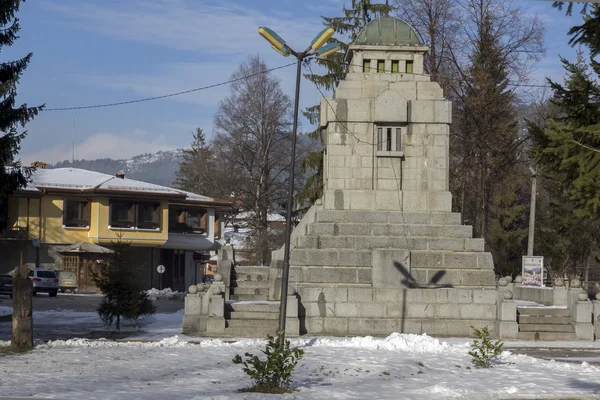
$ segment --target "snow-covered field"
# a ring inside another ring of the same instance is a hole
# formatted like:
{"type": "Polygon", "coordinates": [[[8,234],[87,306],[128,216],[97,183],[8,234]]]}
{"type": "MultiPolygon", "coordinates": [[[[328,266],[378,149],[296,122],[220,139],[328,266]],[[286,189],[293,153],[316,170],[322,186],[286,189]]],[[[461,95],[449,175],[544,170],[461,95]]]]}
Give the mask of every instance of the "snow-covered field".
{"type": "MultiPolygon", "coordinates": [[[[394,334],[386,338],[359,337],[351,338],[309,338],[292,339],[292,343],[306,351],[294,376],[294,393],[280,396],[236,392],[241,388],[250,386],[251,382],[238,365],[230,361],[235,355],[247,352],[260,353],[266,341],[254,339],[227,340],[190,338],[180,334],[182,313],[158,315],[141,320],[138,325],[144,332],[132,333],[134,341],[124,342],[77,339],[38,344],[33,352],[23,355],[0,355],[0,396],[85,399],[227,399],[231,398],[244,399],[282,398],[293,399],[442,399],[450,398],[477,399],[588,397],[600,396],[600,368],[584,363],[567,363],[542,360],[505,351],[494,368],[484,370],[471,368],[468,354],[470,339],[439,340],[425,335],[406,335],[394,334]]],[[[45,311],[34,314],[34,322],[69,318],[72,324],[93,323],[95,316],[91,313],[45,311]]],[[[0,342],[3,347],[9,342],[0,342]]]]}

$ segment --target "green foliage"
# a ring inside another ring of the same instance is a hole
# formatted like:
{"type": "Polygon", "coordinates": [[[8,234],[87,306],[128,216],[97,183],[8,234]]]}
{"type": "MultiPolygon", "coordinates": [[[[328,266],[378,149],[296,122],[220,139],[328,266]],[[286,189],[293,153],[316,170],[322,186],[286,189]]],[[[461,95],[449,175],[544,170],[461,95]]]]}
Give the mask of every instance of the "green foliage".
{"type": "Polygon", "coordinates": [[[182,160],[179,165],[179,170],[177,173],[177,179],[175,183],[181,189],[189,192],[207,194],[207,184],[212,155],[212,151],[206,141],[202,128],[198,128],[192,133],[193,139],[190,148],[183,150],[182,160]]]}
{"type": "Polygon", "coordinates": [[[97,310],[100,317],[106,325],[111,325],[114,321],[116,329],[120,330],[121,319],[134,320],[144,315],[151,315],[155,313],[156,309],[141,285],[138,273],[138,269],[134,267],[134,262],[131,252],[131,247],[129,243],[125,242],[120,237],[113,245],[113,252],[108,263],[101,263],[98,268],[92,275],[94,283],[104,296],[97,310]]]}
{"type": "Polygon", "coordinates": [[[474,340],[471,346],[472,350],[468,353],[472,358],[471,363],[477,368],[489,368],[491,361],[498,357],[501,354],[503,346],[503,342],[499,340],[495,342],[490,341],[490,333],[487,326],[481,329],[477,329],[472,326],[474,334],[482,341],[474,340]]]}
{"type": "Polygon", "coordinates": [[[528,197],[524,190],[526,186],[521,173],[515,168],[510,180],[503,185],[504,190],[498,192],[492,202],[491,210],[490,239],[489,243],[495,262],[495,271],[502,276],[517,274],[521,269],[521,259],[525,251],[525,246],[528,230],[529,204],[522,201],[528,197]]]}
{"type": "MultiPolygon", "coordinates": [[[[20,162],[16,157],[20,148],[20,143],[26,137],[26,132],[18,132],[18,125],[23,127],[41,111],[43,107],[28,107],[26,103],[16,107],[17,85],[32,57],[32,52],[17,61],[5,61],[0,64],[0,212],[5,209],[9,195],[15,191],[25,186],[32,171],[32,168],[23,168],[20,162]]],[[[0,51],[6,52],[5,47],[12,46],[18,37],[18,32],[20,28],[19,21],[15,16],[19,9],[19,2],[12,0],[1,0],[0,5],[0,51]]],[[[0,218],[0,232],[6,227],[7,220],[0,218]]]]}
{"type": "Polygon", "coordinates": [[[245,353],[245,360],[238,354],[232,360],[234,364],[241,364],[244,366],[243,371],[253,380],[254,386],[243,391],[248,391],[272,393],[278,393],[289,392],[292,381],[292,373],[299,360],[303,357],[304,351],[298,348],[290,349],[290,341],[286,341],[282,345],[283,332],[278,332],[277,337],[268,336],[268,342],[265,350],[261,351],[266,355],[266,360],[262,360],[257,356],[250,353],[245,353]]]}

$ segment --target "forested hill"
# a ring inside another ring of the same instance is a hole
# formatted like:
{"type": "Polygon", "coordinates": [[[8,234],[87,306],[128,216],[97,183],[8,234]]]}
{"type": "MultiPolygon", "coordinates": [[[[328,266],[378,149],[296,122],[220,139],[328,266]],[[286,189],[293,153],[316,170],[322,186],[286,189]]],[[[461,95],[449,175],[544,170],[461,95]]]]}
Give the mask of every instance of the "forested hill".
{"type": "MultiPolygon", "coordinates": [[[[154,154],[148,153],[138,155],[130,159],[114,159],[108,158],[92,160],[75,160],[74,167],[113,175],[120,171],[124,172],[127,178],[129,178],[165,186],[173,186],[179,166],[182,154],[182,150],[174,150],[172,151],[160,151],[154,154]]],[[[66,160],[52,165],[48,165],[48,168],[64,168],[73,166],[70,160],[66,160]]]]}

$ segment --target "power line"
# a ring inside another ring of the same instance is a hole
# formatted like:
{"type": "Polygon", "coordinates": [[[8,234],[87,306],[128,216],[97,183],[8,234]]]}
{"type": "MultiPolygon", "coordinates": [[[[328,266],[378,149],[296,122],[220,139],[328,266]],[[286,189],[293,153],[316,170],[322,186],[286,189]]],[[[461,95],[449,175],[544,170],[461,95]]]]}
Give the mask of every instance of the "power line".
{"type": "Polygon", "coordinates": [[[46,108],[42,111],[58,111],[77,110],[99,108],[110,107],[130,104],[144,102],[178,96],[208,89],[229,84],[255,76],[266,73],[285,68],[297,64],[294,62],[285,65],[273,68],[227,81],[192,89],[174,93],[158,96],[127,101],[94,105],[56,108],[46,108]]]}

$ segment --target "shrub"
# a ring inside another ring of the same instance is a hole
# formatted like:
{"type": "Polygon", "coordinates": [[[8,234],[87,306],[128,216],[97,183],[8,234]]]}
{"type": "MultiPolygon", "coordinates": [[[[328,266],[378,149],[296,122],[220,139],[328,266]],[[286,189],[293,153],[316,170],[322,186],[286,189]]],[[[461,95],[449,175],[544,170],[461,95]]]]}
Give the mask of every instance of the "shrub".
{"type": "Polygon", "coordinates": [[[477,368],[489,368],[491,361],[500,355],[502,351],[503,342],[499,340],[495,342],[490,341],[490,333],[487,327],[483,327],[480,331],[472,326],[474,333],[481,342],[474,340],[472,346],[471,344],[472,350],[468,353],[472,358],[471,363],[477,368]]]}
{"type": "Polygon", "coordinates": [[[261,351],[266,355],[266,360],[262,360],[256,355],[249,353],[245,353],[246,360],[242,360],[241,356],[238,354],[232,360],[234,364],[243,364],[243,371],[253,380],[254,385],[247,389],[242,389],[242,391],[270,393],[283,393],[290,392],[290,386],[292,382],[292,373],[299,360],[303,357],[304,351],[298,348],[290,349],[290,341],[283,343],[283,332],[278,332],[277,337],[268,335],[268,342],[265,350],[261,351]]]}

